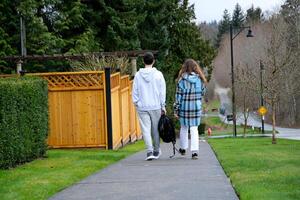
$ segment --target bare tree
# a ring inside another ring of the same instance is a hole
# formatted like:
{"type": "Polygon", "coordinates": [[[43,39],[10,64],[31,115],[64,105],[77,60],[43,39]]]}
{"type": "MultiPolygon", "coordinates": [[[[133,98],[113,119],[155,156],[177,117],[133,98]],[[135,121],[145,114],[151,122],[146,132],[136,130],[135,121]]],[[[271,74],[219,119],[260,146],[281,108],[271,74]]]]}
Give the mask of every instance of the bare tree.
{"type": "Polygon", "coordinates": [[[237,105],[241,108],[241,111],[243,115],[244,125],[243,135],[245,138],[246,134],[246,131],[248,123],[248,119],[250,114],[256,106],[253,100],[253,97],[256,97],[255,93],[258,93],[257,83],[256,85],[257,78],[252,72],[248,65],[243,66],[239,64],[236,70],[236,81],[237,85],[236,90],[237,88],[238,94],[236,100],[237,105]]]}
{"type": "Polygon", "coordinates": [[[205,22],[198,24],[198,26],[202,35],[205,40],[209,40],[213,46],[216,46],[216,43],[218,31],[218,25],[217,21],[213,21],[209,23],[205,22]]]}
{"type": "Polygon", "coordinates": [[[276,116],[277,109],[279,105],[280,96],[284,93],[284,95],[289,95],[290,92],[286,91],[286,89],[290,89],[292,84],[290,77],[286,77],[287,72],[291,73],[295,73],[295,68],[289,68],[293,62],[293,52],[291,48],[287,42],[287,36],[286,31],[287,25],[283,20],[282,16],[278,15],[273,15],[270,20],[269,36],[267,39],[267,45],[265,57],[262,58],[265,66],[264,80],[265,80],[263,84],[264,88],[264,97],[267,103],[270,105],[272,113],[272,124],[273,128],[272,137],[272,143],[275,144],[276,142],[275,134],[276,116]]]}
{"type": "Polygon", "coordinates": [[[213,67],[214,65],[213,72],[213,77],[214,77],[217,84],[218,85],[223,88],[226,88],[231,87],[230,74],[230,63],[229,38],[228,34],[225,34],[223,37],[222,41],[221,41],[217,56],[216,57],[213,62],[213,67]]]}

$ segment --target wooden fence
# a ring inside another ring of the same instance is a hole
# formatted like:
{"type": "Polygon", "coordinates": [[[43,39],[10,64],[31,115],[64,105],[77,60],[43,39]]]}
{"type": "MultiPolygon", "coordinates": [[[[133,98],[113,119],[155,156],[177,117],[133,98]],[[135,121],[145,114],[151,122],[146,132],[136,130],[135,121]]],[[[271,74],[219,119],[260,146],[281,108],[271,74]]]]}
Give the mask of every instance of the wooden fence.
{"type": "Polygon", "coordinates": [[[129,76],[122,76],[118,73],[111,75],[110,82],[112,120],[107,120],[107,109],[106,94],[108,89],[105,84],[105,75],[103,71],[91,71],[87,72],[74,72],[52,73],[28,74],[30,75],[39,76],[48,81],[49,117],[49,128],[48,145],[53,148],[94,147],[109,148],[109,137],[112,137],[112,144],[111,148],[115,149],[128,143],[141,138],[141,133],[135,108],[131,100],[132,81],[129,80],[129,76]],[[108,132],[110,122],[112,130],[108,132]],[[110,136],[109,132],[113,133],[110,136]]]}
{"type": "Polygon", "coordinates": [[[141,133],[136,115],[136,112],[133,104],[131,100],[131,95],[132,83],[129,79],[129,76],[125,76],[121,77],[119,73],[111,75],[111,94],[112,110],[112,114],[113,144],[113,148],[116,148],[129,142],[141,138],[141,133]]]}

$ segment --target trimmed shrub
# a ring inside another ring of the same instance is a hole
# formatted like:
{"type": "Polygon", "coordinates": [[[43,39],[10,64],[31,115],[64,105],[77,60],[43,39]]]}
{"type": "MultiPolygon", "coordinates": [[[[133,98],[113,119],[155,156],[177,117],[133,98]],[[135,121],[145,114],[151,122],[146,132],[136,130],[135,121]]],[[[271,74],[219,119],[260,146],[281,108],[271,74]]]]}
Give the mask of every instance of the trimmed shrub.
{"type": "Polygon", "coordinates": [[[0,168],[9,168],[42,156],[45,154],[47,147],[46,141],[48,132],[48,95],[47,82],[39,77],[31,77],[12,78],[4,78],[0,79],[0,168]]]}

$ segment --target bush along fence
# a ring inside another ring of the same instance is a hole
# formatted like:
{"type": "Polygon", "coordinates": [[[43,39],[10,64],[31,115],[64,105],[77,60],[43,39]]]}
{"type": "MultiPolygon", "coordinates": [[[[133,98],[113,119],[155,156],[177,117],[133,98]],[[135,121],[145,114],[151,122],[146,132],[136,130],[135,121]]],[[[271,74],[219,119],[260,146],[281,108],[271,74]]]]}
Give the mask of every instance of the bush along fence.
{"type": "Polygon", "coordinates": [[[46,151],[47,147],[46,141],[48,132],[48,105],[47,82],[39,77],[24,77],[20,78],[0,78],[0,168],[6,168],[13,167],[21,163],[27,162],[44,155],[46,151]]]}

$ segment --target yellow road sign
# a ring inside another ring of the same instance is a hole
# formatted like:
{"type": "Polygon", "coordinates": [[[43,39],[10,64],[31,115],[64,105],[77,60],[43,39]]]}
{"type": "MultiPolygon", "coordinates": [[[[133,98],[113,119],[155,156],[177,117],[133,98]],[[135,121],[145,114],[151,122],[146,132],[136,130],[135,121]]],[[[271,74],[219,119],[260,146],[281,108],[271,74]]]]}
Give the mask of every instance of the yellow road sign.
{"type": "Polygon", "coordinates": [[[268,109],[267,111],[266,107],[262,106],[258,109],[258,113],[262,116],[263,116],[267,113],[268,109]]]}

